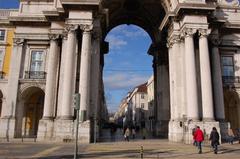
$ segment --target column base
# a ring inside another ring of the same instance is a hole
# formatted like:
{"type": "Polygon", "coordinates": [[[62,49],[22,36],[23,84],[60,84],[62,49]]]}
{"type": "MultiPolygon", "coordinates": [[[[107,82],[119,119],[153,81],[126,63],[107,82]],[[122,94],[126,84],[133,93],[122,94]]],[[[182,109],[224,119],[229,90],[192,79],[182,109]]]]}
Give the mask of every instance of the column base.
{"type": "Polygon", "coordinates": [[[38,129],[37,138],[38,141],[49,140],[47,141],[52,140],[53,140],[54,136],[53,138],[54,132],[54,122],[51,116],[51,118],[47,118],[45,117],[39,121],[38,129]]]}
{"type": "Polygon", "coordinates": [[[199,126],[202,131],[203,131],[204,135],[205,141],[208,141],[211,132],[213,127],[216,127],[219,133],[220,131],[220,129],[219,122],[215,121],[187,121],[183,123],[183,139],[184,143],[188,144],[192,144],[193,143],[193,139],[192,130],[196,127],[194,126],[199,126]]]}
{"type": "Polygon", "coordinates": [[[224,121],[220,121],[222,122],[219,122],[220,127],[221,141],[224,142],[228,142],[228,129],[230,129],[230,127],[231,127],[229,122],[224,121]]]}
{"type": "Polygon", "coordinates": [[[162,138],[168,138],[169,126],[169,120],[161,120],[157,121],[157,122],[155,126],[155,134],[153,134],[157,137],[162,138]]]}
{"type": "Polygon", "coordinates": [[[168,135],[169,141],[178,142],[182,142],[183,140],[183,128],[182,124],[183,125],[181,121],[179,120],[172,120],[170,121],[169,122],[169,131],[168,135]]]}
{"type": "Polygon", "coordinates": [[[18,132],[15,132],[15,122],[16,122],[15,118],[11,117],[3,117],[5,118],[0,118],[0,138],[6,139],[6,141],[8,141],[14,138],[15,136],[18,132]]]}
{"type": "Polygon", "coordinates": [[[85,110],[80,110],[80,121],[84,122],[85,121],[87,120],[87,111],[85,110]]]}

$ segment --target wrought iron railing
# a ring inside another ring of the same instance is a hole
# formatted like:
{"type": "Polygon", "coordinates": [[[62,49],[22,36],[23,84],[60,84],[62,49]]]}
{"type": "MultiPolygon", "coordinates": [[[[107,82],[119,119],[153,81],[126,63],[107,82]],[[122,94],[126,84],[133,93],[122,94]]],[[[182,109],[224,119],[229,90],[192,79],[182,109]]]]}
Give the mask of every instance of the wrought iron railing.
{"type": "Polygon", "coordinates": [[[228,84],[229,82],[229,84],[234,83],[240,83],[240,76],[222,76],[222,79],[224,84],[228,84]]]}
{"type": "Polygon", "coordinates": [[[4,72],[2,71],[0,71],[0,79],[3,79],[4,77],[4,72]]]}
{"type": "Polygon", "coordinates": [[[46,72],[42,71],[25,71],[25,79],[46,79],[46,72]]]}

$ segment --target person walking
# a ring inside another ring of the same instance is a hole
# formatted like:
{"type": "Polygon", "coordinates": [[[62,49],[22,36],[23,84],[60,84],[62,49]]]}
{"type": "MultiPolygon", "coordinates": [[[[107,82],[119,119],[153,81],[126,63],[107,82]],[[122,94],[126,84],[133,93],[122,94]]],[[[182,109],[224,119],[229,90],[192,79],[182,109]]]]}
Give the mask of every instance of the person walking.
{"type": "Polygon", "coordinates": [[[218,149],[218,145],[220,145],[219,140],[219,133],[217,131],[216,127],[213,127],[211,132],[209,140],[211,140],[211,146],[213,147],[215,155],[216,154],[217,154],[218,149]]]}
{"type": "Polygon", "coordinates": [[[197,126],[197,128],[194,134],[194,139],[197,143],[198,148],[199,152],[197,153],[201,154],[202,152],[202,143],[204,139],[204,135],[202,130],[201,130],[199,126],[197,126]]]}
{"type": "Polygon", "coordinates": [[[125,131],[124,138],[125,136],[125,141],[126,139],[129,143],[130,130],[128,127],[125,131]]]}

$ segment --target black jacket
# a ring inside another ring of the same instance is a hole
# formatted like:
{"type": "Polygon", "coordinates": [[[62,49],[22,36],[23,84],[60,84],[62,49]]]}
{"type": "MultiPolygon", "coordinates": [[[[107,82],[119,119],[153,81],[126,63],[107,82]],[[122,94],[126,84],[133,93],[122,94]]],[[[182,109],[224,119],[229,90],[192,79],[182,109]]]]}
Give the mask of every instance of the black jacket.
{"type": "Polygon", "coordinates": [[[217,131],[213,130],[210,135],[210,139],[208,140],[211,140],[211,144],[212,146],[216,144],[219,145],[219,133],[217,131]]]}

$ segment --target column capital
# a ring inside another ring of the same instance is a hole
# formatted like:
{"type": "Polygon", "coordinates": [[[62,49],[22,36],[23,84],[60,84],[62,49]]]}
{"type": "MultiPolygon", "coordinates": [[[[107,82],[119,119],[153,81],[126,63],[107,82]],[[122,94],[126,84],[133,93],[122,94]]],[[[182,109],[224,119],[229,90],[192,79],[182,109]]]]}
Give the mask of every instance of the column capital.
{"type": "Polygon", "coordinates": [[[173,35],[169,37],[168,36],[167,43],[167,47],[170,48],[176,43],[180,42],[181,38],[180,39],[180,35],[173,35]]]}
{"type": "Polygon", "coordinates": [[[93,25],[91,24],[92,25],[86,24],[81,24],[79,25],[81,30],[84,32],[91,32],[93,29],[93,25]]]}
{"type": "Polygon", "coordinates": [[[70,24],[65,27],[65,30],[68,34],[70,32],[74,32],[78,29],[78,25],[70,24]]]}
{"type": "Polygon", "coordinates": [[[197,30],[193,28],[184,28],[182,31],[181,36],[186,37],[193,36],[195,34],[197,30]]]}
{"type": "Polygon", "coordinates": [[[13,41],[15,43],[13,44],[18,46],[23,45],[24,41],[24,39],[20,38],[14,38],[13,41]]]}
{"type": "Polygon", "coordinates": [[[50,40],[56,41],[60,38],[60,34],[51,34],[51,33],[48,35],[50,40]]]}
{"type": "Polygon", "coordinates": [[[210,35],[210,37],[208,37],[212,40],[210,40],[211,42],[214,46],[218,46],[221,45],[222,41],[222,39],[220,39],[218,35],[210,35]]]}
{"type": "Polygon", "coordinates": [[[211,30],[209,29],[198,29],[199,37],[201,38],[206,37],[210,34],[211,30]]]}

